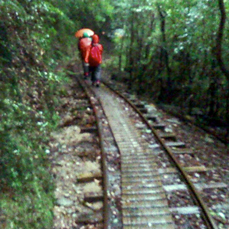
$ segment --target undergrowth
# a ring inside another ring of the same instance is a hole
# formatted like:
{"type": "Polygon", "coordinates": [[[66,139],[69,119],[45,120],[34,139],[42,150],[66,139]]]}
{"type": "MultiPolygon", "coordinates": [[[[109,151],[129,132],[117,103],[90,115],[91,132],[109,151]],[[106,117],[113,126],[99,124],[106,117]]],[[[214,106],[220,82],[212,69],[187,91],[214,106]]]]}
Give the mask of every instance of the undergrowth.
{"type": "Polygon", "coordinates": [[[30,229],[33,228],[51,228],[52,222],[52,212],[54,199],[53,196],[53,182],[49,172],[50,168],[50,164],[48,157],[50,152],[48,147],[49,133],[56,128],[59,120],[59,116],[55,109],[59,104],[58,98],[64,91],[61,85],[67,81],[64,75],[55,75],[55,79],[53,79],[54,73],[49,73],[45,82],[42,87],[38,85],[39,76],[35,76],[36,72],[33,72],[33,82],[26,81],[22,83],[20,80],[16,82],[15,87],[9,86],[7,81],[0,83],[1,88],[6,89],[0,95],[1,99],[0,106],[1,110],[0,137],[0,193],[0,218],[1,216],[0,228],[30,229]]]}
{"type": "Polygon", "coordinates": [[[42,1],[38,0],[30,1],[0,1],[1,16],[0,31],[0,228],[7,229],[48,229],[52,228],[53,216],[52,211],[54,204],[54,189],[53,180],[50,174],[49,148],[48,145],[50,132],[56,128],[59,120],[59,116],[56,108],[59,102],[59,97],[64,91],[62,86],[67,80],[66,75],[62,68],[58,68],[71,58],[72,48],[69,48],[74,41],[69,35],[69,31],[73,31],[74,23],[59,9],[54,6],[51,1],[42,1]],[[70,45],[67,48],[63,43],[70,45]]]}

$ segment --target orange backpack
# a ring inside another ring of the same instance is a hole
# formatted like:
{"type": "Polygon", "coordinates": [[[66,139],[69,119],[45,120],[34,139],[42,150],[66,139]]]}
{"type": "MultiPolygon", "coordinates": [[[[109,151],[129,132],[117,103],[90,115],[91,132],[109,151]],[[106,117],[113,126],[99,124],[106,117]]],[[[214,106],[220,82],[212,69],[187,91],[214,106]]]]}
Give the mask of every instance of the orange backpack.
{"type": "Polygon", "coordinates": [[[102,56],[101,51],[98,44],[94,45],[93,44],[90,50],[88,61],[89,61],[89,65],[92,66],[96,67],[97,66],[100,64],[101,64],[102,60],[102,56]]]}

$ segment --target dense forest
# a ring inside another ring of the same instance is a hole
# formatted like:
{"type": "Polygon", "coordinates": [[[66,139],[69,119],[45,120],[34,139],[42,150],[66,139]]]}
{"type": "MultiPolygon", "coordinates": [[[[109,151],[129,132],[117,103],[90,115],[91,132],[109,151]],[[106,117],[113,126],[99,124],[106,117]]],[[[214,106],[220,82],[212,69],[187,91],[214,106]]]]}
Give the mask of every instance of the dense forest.
{"type": "Polygon", "coordinates": [[[140,95],[148,95],[156,102],[180,107],[189,114],[197,114],[205,120],[209,120],[221,125],[229,124],[229,51],[228,20],[229,2],[221,0],[212,1],[206,0],[199,1],[195,0],[185,1],[173,0],[141,0],[112,1],[108,0],[44,0],[1,0],[0,5],[1,16],[0,29],[0,111],[0,213],[2,224],[7,228],[51,228],[52,222],[53,192],[52,178],[49,174],[48,149],[49,133],[57,127],[59,118],[55,108],[58,103],[58,96],[65,92],[61,86],[68,81],[68,65],[78,61],[77,46],[77,40],[74,35],[77,30],[84,27],[90,28],[100,35],[103,41],[110,42],[114,47],[108,59],[104,61],[103,67],[115,77],[127,82],[130,90],[134,90],[140,95]]]}

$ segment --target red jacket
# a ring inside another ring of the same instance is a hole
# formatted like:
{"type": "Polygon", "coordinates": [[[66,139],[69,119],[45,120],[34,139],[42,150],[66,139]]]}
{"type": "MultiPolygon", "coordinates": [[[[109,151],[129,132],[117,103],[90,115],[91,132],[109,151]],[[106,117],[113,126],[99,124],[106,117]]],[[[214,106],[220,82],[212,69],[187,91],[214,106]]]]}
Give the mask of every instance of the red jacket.
{"type": "MultiPolygon", "coordinates": [[[[90,47],[97,46],[98,47],[100,52],[99,59],[99,64],[103,63],[102,62],[102,59],[103,47],[100,43],[99,45],[99,39],[98,34],[97,36],[96,34],[92,36],[92,46],[90,47]]],[[[97,66],[93,64],[94,63],[89,63],[91,67],[92,66],[97,66]]]]}
{"type": "Polygon", "coordinates": [[[80,50],[82,60],[87,63],[88,63],[88,58],[90,50],[91,44],[92,42],[90,38],[81,38],[79,41],[78,46],[79,52],[80,50]]]}

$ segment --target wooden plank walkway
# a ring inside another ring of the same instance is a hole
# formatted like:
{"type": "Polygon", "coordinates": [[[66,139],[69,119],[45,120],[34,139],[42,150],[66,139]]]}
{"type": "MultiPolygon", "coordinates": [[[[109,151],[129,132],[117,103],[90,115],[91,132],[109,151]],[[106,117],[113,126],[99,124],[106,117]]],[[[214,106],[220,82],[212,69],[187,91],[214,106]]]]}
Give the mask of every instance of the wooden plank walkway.
{"type": "Polygon", "coordinates": [[[123,104],[115,97],[114,97],[102,87],[95,90],[104,108],[105,113],[109,121],[110,126],[112,130],[121,154],[122,186],[122,197],[123,219],[123,229],[132,228],[155,228],[173,229],[175,228],[171,214],[161,180],[160,174],[157,167],[156,156],[152,157],[154,148],[152,150],[152,154],[149,158],[148,150],[145,146],[147,145],[141,137],[141,134],[139,130],[132,122],[123,108],[123,104]],[[137,176],[137,174],[144,174],[147,176],[137,176]],[[130,172],[132,173],[134,177],[130,176],[130,172]]]}

